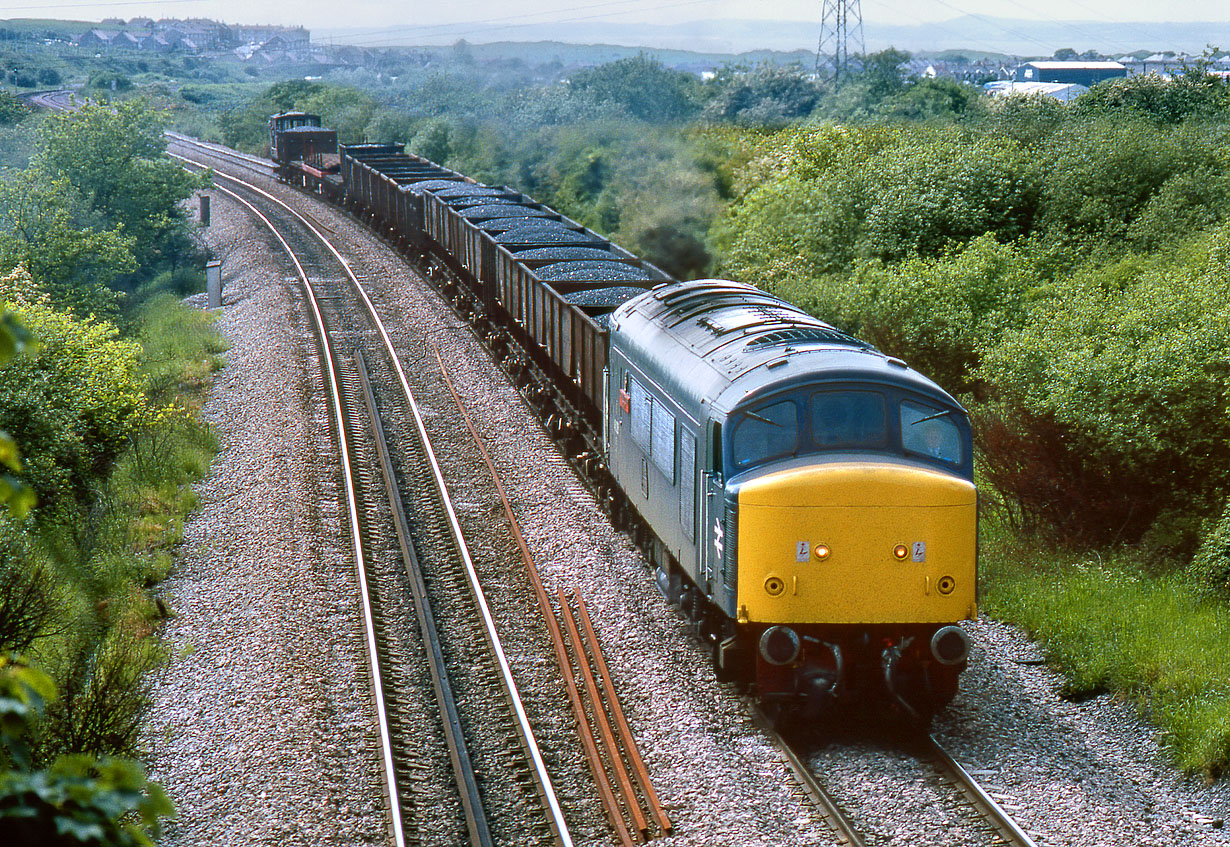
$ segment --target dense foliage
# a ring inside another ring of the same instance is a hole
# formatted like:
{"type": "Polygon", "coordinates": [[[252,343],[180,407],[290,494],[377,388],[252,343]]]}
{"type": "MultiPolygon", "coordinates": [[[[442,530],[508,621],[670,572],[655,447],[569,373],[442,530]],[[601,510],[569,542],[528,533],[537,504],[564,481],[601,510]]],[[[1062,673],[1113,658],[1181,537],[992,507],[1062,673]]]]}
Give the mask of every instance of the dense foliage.
{"type": "Polygon", "coordinates": [[[57,115],[41,125],[36,166],[46,174],[64,179],[106,222],[133,240],[132,250],[147,268],[175,267],[197,259],[185,212],[179,204],[205,183],[163,155],[166,144],[162,131],[167,118],[139,101],[126,101],[113,106],[87,105],[76,111],[57,115]]]}
{"type": "Polygon", "coordinates": [[[54,682],[44,673],[20,661],[0,658],[0,758],[8,767],[0,771],[0,832],[8,843],[89,847],[151,847],[161,832],[160,818],[173,814],[173,806],[157,784],[148,783],[138,763],[121,758],[83,754],[62,755],[46,768],[39,768],[32,753],[41,715],[58,698],[54,682]]]}
{"type": "Polygon", "coordinates": [[[40,342],[39,352],[21,357],[6,366],[0,388],[0,426],[20,443],[26,456],[24,478],[35,490],[43,510],[74,509],[89,498],[91,490],[107,473],[129,438],[150,414],[139,373],[140,344],[119,338],[115,326],[91,320],[82,321],[37,301],[33,280],[18,271],[0,284],[0,298],[14,305],[13,312],[40,342]]]}
{"type": "Polygon", "coordinates": [[[216,445],[194,416],[197,400],[221,348],[205,314],[189,312],[163,289],[182,294],[199,287],[200,272],[189,267],[200,255],[181,202],[201,183],[163,156],[162,117],[139,102],[45,118],[32,133],[33,164],[0,177],[0,463],[0,615],[0,655],[22,652],[48,673],[12,661],[0,667],[5,751],[0,749],[0,840],[55,844],[148,845],[171,806],[131,759],[149,698],[150,672],[166,661],[153,634],[165,611],[151,592],[169,569],[182,518],[195,502],[189,484],[201,476],[216,445]]]}
{"type": "MultiPolygon", "coordinates": [[[[804,125],[759,140],[740,195],[716,230],[725,272],[790,296],[918,366],[970,402],[980,427],[983,471],[1018,522],[1056,537],[1096,544],[1144,539],[1178,555],[1193,551],[1203,520],[1221,505],[1230,440],[1224,409],[1229,395],[1224,218],[1230,195],[1224,166],[1230,147],[1223,125],[1173,121],[1164,97],[1160,114],[1143,114],[1138,106],[1108,115],[1105,94],[1095,87],[1098,103],[1058,114],[1045,101],[1006,101],[981,121],[938,127],[804,125]]],[[[1198,89],[1209,103],[1226,85],[1209,81],[1198,89]]]]}
{"type": "MultiPolygon", "coordinates": [[[[966,106],[950,101],[947,121],[905,125],[893,121],[800,124],[770,135],[748,133],[727,143],[744,146],[747,164],[731,180],[734,200],[712,230],[721,272],[770,288],[906,359],[963,399],[974,417],[981,498],[983,601],[992,613],[1023,625],[1040,639],[1075,697],[1108,691],[1137,700],[1161,728],[1179,764],[1215,777],[1230,769],[1224,632],[1230,588],[1230,224],[1229,156],[1230,82],[1195,71],[1172,81],[1140,76],[1099,85],[1068,108],[1047,99],[1018,97],[966,106]]],[[[927,92],[921,82],[866,113],[902,117],[904,103],[927,92]]]]}
{"type": "Polygon", "coordinates": [[[8,91],[0,90],[0,125],[10,124],[20,121],[30,113],[30,109],[20,98],[8,91]]]}
{"type": "MultiPolygon", "coordinates": [[[[604,233],[682,278],[724,274],[762,285],[904,358],[962,398],[975,418],[984,521],[985,600],[992,609],[1036,632],[1077,691],[1116,690],[1149,705],[1186,767],[1218,773],[1230,760],[1221,641],[1230,589],[1230,356],[1230,222],[1230,84],[1199,69],[1171,80],[1146,75],[1103,83],[1069,106],[1041,97],[986,98],[978,88],[950,80],[906,78],[899,50],[866,56],[861,73],[839,85],[815,80],[803,67],[733,65],[702,81],[642,55],[581,70],[512,60],[480,64],[468,44],[420,61],[390,53],[369,66],[268,84],[222,83],[223,71],[183,66],[193,81],[160,90],[185,130],[263,153],[268,114],[291,108],[320,113],[347,140],[404,141],[410,150],[491,183],[511,184],[604,233]]],[[[56,310],[72,310],[78,328],[116,313],[115,289],[170,286],[187,250],[175,218],[150,214],[144,199],[181,196],[188,184],[157,161],[158,145],[125,147],[125,132],[148,133],[158,121],[135,113],[45,130],[35,162],[57,183],[8,177],[0,190],[0,269],[24,263],[56,310]],[[94,185],[110,162],[147,193],[137,198],[126,185],[94,185]],[[125,253],[155,266],[140,279],[125,265],[125,253]],[[91,139],[90,150],[74,149],[80,133],[91,139]]],[[[98,719],[126,695],[111,697],[92,679],[67,673],[58,676],[75,709],[47,710],[48,738],[80,747],[80,727],[97,726],[96,739],[123,725],[98,719]]],[[[161,442],[138,427],[132,451],[105,459],[94,492],[116,483],[155,486],[163,502],[174,501],[178,477],[150,482],[161,442]]],[[[4,564],[31,555],[15,544],[0,548],[0,581],[19,602],[1,620],[36,621],[41,571],[15,572],[4,564]]],[[[145,344],[143,397],[161,405],[181,380],[178,353],[156,367],[145,344]]],[[[57,583],[78,615],[109,588],[84,565],[57,583]]],[[[154,69],[118,65],[91,71],[94,91],[149,87],[154,69]]],[[[157,579],[167,539],[153,533],[136,547],[153,553],[118,569],[126,580],[157,579]]],[[[57,644],[58,654],[110,663],[128,642],[57,644]]],[[[138,604],[117,616],[131,625],[141,619],[138,604]]],[[[28,625],[5,644],[28,643],[28,625]]]]}

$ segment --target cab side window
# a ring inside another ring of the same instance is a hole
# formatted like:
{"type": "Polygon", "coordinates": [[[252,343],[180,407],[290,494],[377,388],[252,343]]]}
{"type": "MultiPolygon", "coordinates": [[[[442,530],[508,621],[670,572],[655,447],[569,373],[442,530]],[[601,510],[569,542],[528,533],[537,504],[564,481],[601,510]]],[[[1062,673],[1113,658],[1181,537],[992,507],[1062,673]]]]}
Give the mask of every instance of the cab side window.
{"type": "Polygon", "coordinates": [[[646,454],[650,453],[651,435],[651,399],[644,387],[634,378],[630,378],[629,388],[631,411],[631,433],[633,442],[646,454]]]}

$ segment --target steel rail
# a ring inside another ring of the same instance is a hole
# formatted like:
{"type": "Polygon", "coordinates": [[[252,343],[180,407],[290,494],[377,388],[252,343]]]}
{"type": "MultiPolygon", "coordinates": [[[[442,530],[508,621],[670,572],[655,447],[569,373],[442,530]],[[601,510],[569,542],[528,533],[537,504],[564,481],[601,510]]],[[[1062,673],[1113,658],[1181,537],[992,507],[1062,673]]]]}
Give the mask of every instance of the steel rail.
{"type": "MultiPolygon", "coordinates": [[[[281,207],[298,219],[334,256],[345,271],[368,313],[389,355],[427,458],[442,506],[445,510],[453,539],[463,563],[474,599],[480,610],[485,635],[495,657],[506,696],[515,718],[521,742],[530,760],[539,791],[545,805],[552,830],[562,847],[571,847],[572,840],[549,774],[523,704],[465,539],[436,455],[433,449],[417,402],[409,386],[404,368],[386,328],[370,298],[347,261],[337,249],[303,214],[272,194],[233,175],[215,172],[219,176],[262,196],[281,207]]],[[[192,161],[185,157],[168,154],[183,161],[192,161]]]]}
{"type": "Polygon", "coordinates": [[[355,557],[365,624],[365,641],[373,683],[381,740],[381,756],[385,779],[385,787],[389,800],[394,843],[398,847],[405,847],[405,838],[394,764],[388,716],[383,695],[383,683],[375,636],[375,624],[366,574],[366,565],[361,543],[357,501],[349,458],[349,449],[342,409],[341,391],[334,360],[334,353],[325,331],[323,317],[307,274],[291,247],[272,222],[251,203],[237,193],[221,186],[215,186],[244,206],[265,224],[279,242],[293,263],[302,281],[313,316],[324,363],[333,414],[333,423],[337,430],[353,552],[355,557]]]}
{"type": "Polygon", "coordinates": [[[648,841],[649,829],[647,820],[640,806],[613,732],[605,714],[602,697],[590,663],[585,646],[564,590],[561,586],[557,591],[561,614],[567,631],[575,647],[578,667],[592,706],[603,744],[606,748],[618,785],[625,799],[625,805],[641,838],[648,841]]]}
{"type": "Polygon", "coordinates": [[[935,759],[941,771],[948,775],[982,817],[991,825],[1003,843],[1017,847],[1036,847],[1035,843],[1000,806],[947,751],[932,734],[928,734],[920,740],[927,755],[935,759]]]}
{"type": "Polygon", "coordinates": [[[754,702],[748,700],[747,705],[756,724],[767,733],[784,756],[796,780],[812,802],[821,812],[834,833],[838,843],[850,847],[865,847],[866,843],[853,823],[819,781],[810,768],[799,756],[791,744],[773,727],[772,723],[754,702]]]}
{"type": "Polygon", "coordinates": [[[578,605],[578,613],[603,687],[608,693],[608,701],[625,750],[632,766],[637,780],[645,794],[652,814],[664,834],[671,834],[673,826],[663,807],[653,786],[647,769],[631,731],[619,700],[615,692],[613,682],[584,599],[575,585],[572,591],[578,605]]]}
{"type": "Polygon", "coordinates": [[[625,823],[590,726],[561,631],[549,598],[513,511],[502,480],[489,454],[448,374],[438,348],[432,343],[443,380],[461,413],[471,437],[478,449],[493,479],[512,533],[520,552],[531,587],[547,628],[558,667],[563,678],[570,705],[577,723],[578,733],[606,814],[622,845],[629,847],[635,843],[625,823]]]}
{"type": "Polygon", "coordinates": [[[383,425],[380,418],[368,371],[361,351],[356,351],[355,360],[374,435],[374,440],[387,496],[392,508],[394,528],[414,602],[415,611],[424,645],[437,703],[443,717],[443,728],[453,771],[456,778],[471,845],[475,847],[490,847],[494,844],[483,808],[482,799],[464,735],[443,652],[431,602],[424,580],[422,568],[414,548],[383,425]]]}
{"type": "Polygon", "coordinates": [[[200,148],[214,155],[246,164],[254,170],[260,170],[271,175],[275,167],[274,163],[270,160],[233,150],[226,147],[197,139],[167,129],[163,135],[178,143],[200,148]]]}

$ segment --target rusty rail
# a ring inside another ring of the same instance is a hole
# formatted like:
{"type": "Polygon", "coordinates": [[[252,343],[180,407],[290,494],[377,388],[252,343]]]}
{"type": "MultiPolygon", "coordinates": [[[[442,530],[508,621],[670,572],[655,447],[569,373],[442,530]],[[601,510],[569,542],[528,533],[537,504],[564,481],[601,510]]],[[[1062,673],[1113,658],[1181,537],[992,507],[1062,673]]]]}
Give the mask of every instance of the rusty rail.
{"type": "Polygon", "coordinates": [[[636,779],[644,793],[650,812],[664,835],[671,834],[673,826],[653,787],[649,774],[627,721],[620,701],[615,692],[614,685],[596,634],[585,601],[575,586],[572,591],[577,603],[579,615],[592,658],[597,669],[603,687],[608,694],[606,701],[609,707],[627,758],[634,771],[636,779]]]}
{"type": "MultiPolygon", "coordinates": [[[[561,612],[576,648],[577,664],[594,706],[595,719],[624,800],[621,805],[599,749],[599,738],[593,733],[560,624],[512,508],[501,478],[488,451],[454,385],[437,346],[432,345],[444,383],[462,415],[469,433],[477,447],[493,479],[536,600],[543,615],[578,728],[578,733],[607,816],[621,844],[630,847],[636,843],[634,833],[642,840],[649,840],[650,829],[609,726],[602,719],[605,715],[583,644],[570,608],[561,591],[560,602],[561,612]],[[624,819],[623,809],[627,809],[632,819],[632,828],[624,819]]],[[[671,824],[661,807],[625,720],[618,732],[630,741],[625,748],[638,767],[637,780],[652,799],[653,814],[663,834],[671,832],[671,824]]],[[[607,672],[603,681],[609,698],[622,718],[622,712],[607,672]]],[[[586,611],[583,623],[590,634],[594,630],[586,611]]]]}

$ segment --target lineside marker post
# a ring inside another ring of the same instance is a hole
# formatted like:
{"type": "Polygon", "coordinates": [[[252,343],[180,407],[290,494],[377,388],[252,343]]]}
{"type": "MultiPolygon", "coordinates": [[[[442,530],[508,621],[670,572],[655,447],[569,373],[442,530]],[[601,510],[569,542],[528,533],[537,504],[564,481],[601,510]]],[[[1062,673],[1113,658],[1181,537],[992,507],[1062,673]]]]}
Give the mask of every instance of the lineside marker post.
{"type": "Polygon", "coordinates": [[[221,299],[222,288],[221,273],[221,260],[213,260],[206,263],[206,274],[207,304],[210,309],[220,308],[222,304],[221,299]]]}

